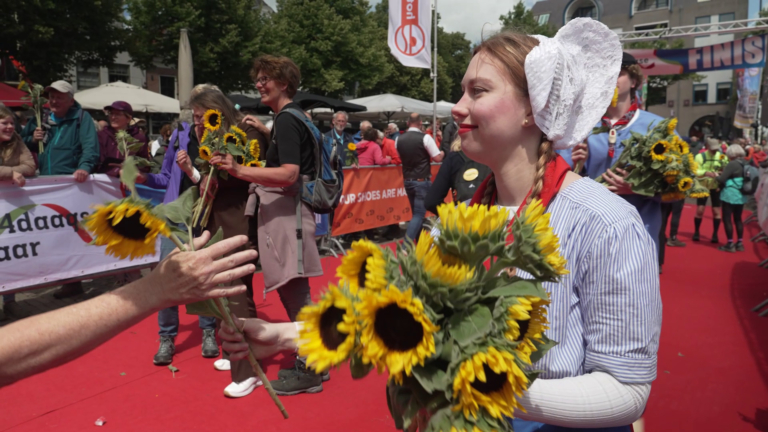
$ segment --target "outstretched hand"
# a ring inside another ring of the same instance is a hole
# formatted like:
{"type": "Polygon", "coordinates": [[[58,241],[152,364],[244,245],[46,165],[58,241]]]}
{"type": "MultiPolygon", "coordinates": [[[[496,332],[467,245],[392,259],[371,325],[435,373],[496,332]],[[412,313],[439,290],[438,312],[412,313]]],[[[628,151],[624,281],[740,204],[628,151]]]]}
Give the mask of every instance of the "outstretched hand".
{"type": "MultiPolygon", "coordinates": [[[[292,322],[284,323],[272,323],[256,318],[245,319],[237,318],[235,323],[251,344],[254,351],[254,356],[258,359],[266,358],[284,350],[295,351],[298,334],[296,325],[292,322]]],[[[245,340],[243,335],[228,326],[226,322],[222,322],[218,335],[222,341],[222,348],[229,353],[230,360],[234,361],[243,359],[248,356],[248,344],[245,340]]]]}
{"type": "Polygon", "coordinates": [[[624,180],[628,176],[628,172],[620,168],[616,168],[616,174],[610,168],[602,175],[608,186],[609,190],[619,195],[624,195],[633,194],[631,184],[630,184],[624,180]]]}

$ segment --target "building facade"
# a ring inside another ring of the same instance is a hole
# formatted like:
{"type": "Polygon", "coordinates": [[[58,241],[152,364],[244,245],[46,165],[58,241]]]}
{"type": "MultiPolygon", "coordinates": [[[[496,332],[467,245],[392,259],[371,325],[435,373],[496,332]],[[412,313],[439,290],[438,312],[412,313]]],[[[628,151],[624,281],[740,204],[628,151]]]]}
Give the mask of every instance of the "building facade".
{"type": "MultiPolygon", "coordinates": [[[[536,2],[531,11],[541,24],[548,23],[557,29],[575,17],[587,17],[599,20],[615,32],[621,32],[693,25],[702,25],[748,19],[749,0],[544,0],[536,2]]],[[[703,78],[700,82],[680,81],[667,87],[666,100],[661,100],[659,104],[648,106],[647,110],[663,117],[677,116],[679,121],[678,131],[685,136],[711,134],[725,137],[742,134],[739,130],[735,130],[732,125],[735,105],[734,70],[699,73],[703,78]]],[[[686,48],[706,46],[742,38],[744,34],[719,34],[700,37],[674,38],[683,40],[686,48]]],[[[625,44],[624,49],[631,48],[625,44]]]]}

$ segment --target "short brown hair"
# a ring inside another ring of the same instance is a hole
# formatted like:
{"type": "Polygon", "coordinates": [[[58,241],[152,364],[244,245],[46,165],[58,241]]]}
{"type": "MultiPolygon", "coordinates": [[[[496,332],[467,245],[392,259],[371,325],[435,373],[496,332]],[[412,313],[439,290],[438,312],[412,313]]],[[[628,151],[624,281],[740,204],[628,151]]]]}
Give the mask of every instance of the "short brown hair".
{"type": "Polygon", "coordinates": [[[369,141],[376,142],[379,137],[379,131],[372,127],[371,128],[365,131],[362,135],[363,139],[367,141],[369,141]]]}
{"type": "Polygon", "coordinates": [[[301,78],[300,71],[298,67],[290,58],[282,56],[263,55],[255,59],[250,74],[251,78],[255,81],[258,76],[259,72],[262,72],[272,79],[283,84],[287,85],[286,92],[289,98],[293,98],[297,91],[301,78]]]}
{"type": "Polygon", "coordinates": [[[627,71],[631,79],[635,80],[636,84],[632,89],[633,92],[638,90],[638,89],[642,88],[644,80],[644,76],[640,67],[638,64],[634,64],[622,69],[627,71]]]}

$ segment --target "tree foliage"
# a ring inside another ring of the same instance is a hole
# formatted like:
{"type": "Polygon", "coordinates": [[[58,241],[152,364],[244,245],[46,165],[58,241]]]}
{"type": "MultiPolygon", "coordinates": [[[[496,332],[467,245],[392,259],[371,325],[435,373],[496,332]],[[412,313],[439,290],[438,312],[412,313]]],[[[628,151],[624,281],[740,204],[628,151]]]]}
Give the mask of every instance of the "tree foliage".
{"type": "Polygon", "coordinates": [[[535,19],[531,10],[526,8],[523,2],[518,2],[513,9],[505,15],[499,16],[504,30],[512,30],[528,34],[537,34],[551,37],[555,35],[556,31],[553,27],[548,24],[539,24],[537,19],[535,19]]]}
{"type": "MultiPolygon", "coordinates": [[[[664,75],[647,76],[646,78],[648,85],[648,92],[646,102],[647,106],[662,104],[666,103],[666,92],[668,86],[680,81],[690,80],[696,82],[700,81],[705,77],[695,73],[684,73],[686,74],[664,75]]],[[[630,43],[626,45],[625,49],[681,49],[685,47],[685,42],[682,40],[673,40],[671,43],[667,40],[660,39],[654,41],[630,43]]]]}
{"type": "Polygon", "coordinates": [[[59,79],[69,78],[69,69],[81,61],[85,67],[110,65],[122,47],[124,37],[122,0],[17,0],[3,2],[2,11],[3,18],[0,27],[0,55],[12,56],[24,66],[30,80],[45,85],[59,79]]]}
{"type": "Polygon", "coordinates": [[[188,28],[194,68],[195,83],[213,82],[226,92],[254,88],[248,73],[254,58],[264,51],[263,37],[265,30],[265,19],[253,0],[126,0],[129,16],[130,35],[127,44],[128,52],[135,63],[145,69],[152,69],[156,60],[173,67],[177,64],[180,29],[188,28]]]}

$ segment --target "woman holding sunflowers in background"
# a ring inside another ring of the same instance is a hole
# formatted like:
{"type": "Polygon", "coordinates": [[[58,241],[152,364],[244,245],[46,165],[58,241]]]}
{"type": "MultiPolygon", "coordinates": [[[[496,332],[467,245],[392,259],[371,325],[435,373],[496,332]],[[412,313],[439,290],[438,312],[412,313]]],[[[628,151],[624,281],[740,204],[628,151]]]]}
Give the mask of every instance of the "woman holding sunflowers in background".
{"type": "MultiPolygon", "coordinates": [[[[224,239],[239,235],[248,235],[250,242],[245,247],[258,250],[255,220],[245,215],[245,209],[249,194],[249,183],[234,177],[226,179],[212,178],[206,194],[213,199],[211,210],[211,214],[206,227],[200,227],[215,233],[219,227],[223,229],[224,239]]],[[[204,135],[207,131],[220,130],[229,131],[232,125],[238,125],[234,132],[224,135],[224,140],[245,147],[251,143],[257,152],[260,145],[266,144],[266,138],[252,126],[242,123],[243,116],[221,91],[209,89],[196,94],[191,97],[189,104],[193,111],[196,134],[200,143],[204,142],[204,135]]],[[[223,359],[214,363],[217,370],[231,370],[232,383],[225,388],[224,394],[229,397],[242,397],[248,395],[261,384],[247,361],[229,362],[226,350],[223,359]]],[[[246,293],[230,298],[230,307],[233,313],[239,316],[256,317],[256,312],[253,297],[252,275],[241,278],[242,283],[247,287],[246,293]]],[[[213,153],[204,145],[200,145],[197,155],[189,155],[194,159],[199,158],[209,161],[213,153]]],[[[199,183],[204,188],[208,182],[205,174],[199,183]]]]}
{"type": "MultiPolygon", "coordinates": [[[[473,217],[462,223],[479,224],[507,214],[527,219],[548,218],[556,237],[545,241],[554,251],[549,264],[563,276],[560,281],[543,283],[550,302],[534,297],[521,298],[513,307],[507,337],[518,340],[533,328],[559,343],[532,367],[543,372],[524,393],[513,394],[507,384],[493,387],[487,379],[491,364],[496,375],[506,369],[509,359],[491,347],[472,364],[464,362],[452,387],[458,402],[453,410],[471,414],[479,405],[493,414],[509,416],[514,408],[514,431],[562,431],[571,428],[617,432],[631,431],[631,424],[642,415],[656,372],[656,360],[661,324],[661,305],[655,246],[635,208],[599,184],[571,172],[570,166],[553,151],[567,149],[585,140],[611,100],[621,65],[621,46],[617,36],[602,23],[589,19],[573,19],[552,38],[503,32],[478,45],[462,83],[464,95],[451,112],[459,125],[463,151],[471,158],[493,170],[472,201],[485,207],[463,210],[473,217]],[[556,254],[558,237],[562,257],[556,254]]],[[[271,324],[258,320],[240,320],[248,339],[264,350],[256,354],[266,356],[280,349],[295,349],[299,324],[271,324]]],[[[381,264],[373,251],[355,268],[338,268],[352,290],[382,283],[381,264]]],[[[244,355],[242,338],[225,326],[218,333],[235,358],[244,355]]],[[[422,236],[412,253],[428,260],[430,236],[422,236]]],[[[450,279],[472,277],[458,265],[451,271],[440,271],[440,277],[450,279]]],[[[407,355],[434,356],[434,346],[424,346],[407,355]]],[[[441,217],[443,228],[455,212],[447,205],[441,217]]],[[[435,329],[423,324],[418,335],[425,336],[435,329]]],[[[360,244],[351,254],[364,254],[365,244],[360,244]]],[[[374,306],[364,304],[359,311],[361,317],[374,306]]],[[[524,377],[506,372],[510,380],[519,381],[524,377]]],[[[390,364],[390,377],[397,381],[399,376],[390,364]]],[[[525,353],[531,354],[531,345],[520,344],[525,353]]],[[[402,359],[407,375],[411,359],[402,359]]],[[[413,310],[412,317],[422,317],[422,310],[413,310]]],[[[335,304],[335,309],[346,310],[345,304],[335,304]]],[[[518,277],[531,278],[519,270],[518,277]]],[[[304,353],[313,347],[302,345],[304,353]]],[[[339,348],[347,341],[337,340],[339,348]]],[[[406,305],[408,299],[396,299],[406,305]]]]}

